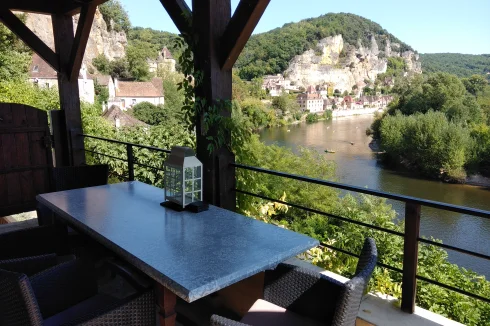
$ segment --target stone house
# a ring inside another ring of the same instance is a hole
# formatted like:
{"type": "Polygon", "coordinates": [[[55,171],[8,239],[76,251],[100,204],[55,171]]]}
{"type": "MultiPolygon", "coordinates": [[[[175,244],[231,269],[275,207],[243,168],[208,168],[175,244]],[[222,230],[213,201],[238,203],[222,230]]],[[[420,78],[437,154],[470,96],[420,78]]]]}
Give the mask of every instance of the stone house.
{"type": "Polygon", "coordinates": [[[297,97],[297,102],[299,105],[301,110],[306,111],[310,111],[308,112],[313,113],[322,112],[324,109],[324,99],[318,94],[312,94],[302,93],[304,94],[299,94],[297,97]]]}
{"type": "Polygon", "coordinates": [[[353,98],[350,96],[345,96],[343,99],[343,105],[345,109],[354,109],[355,102],[353,98]]]}
{"type": "MultiPolygon", "coordinates": [[[[58,80],[56,71],[50,66],[40,57],[34,53],[32,59],[29,69],[28,77],[28,81],[40,87],[47,88],[58,87],[58,80]]],[[[94,81],[91,75],[87,71],[86,65],[84,63],[80,70],[78,81],[80,100],[88,103],[93,104],[95,100],[95,96],[94,81]]]]}
{"type": "Polygon", "coordinates": [[[109,97],[108,107],[112,107],[114,105],[119,106],[122,110],[126,110],[139,103],[144,102],[149,102],[155,105],[164,105],[164,96],[163,83],[162,79],[154,77],[151,81],[147,82],[121,81],[116,78],[114,81],[114,87],[113,91],[109,90],[109,94],[114,94],[114,97],[109,97]]]}
{"type": "Polygon", "coordinates": [[[262,88],[263,90],[268,91],[269,95],[275,97],[275,96],[279,96],[285,92],[288,93],[291,88],[291,84],[290,80],[285,79],[281,74],[276,74],[278,75],[267,75],[263,77],[263,81],[262,88]]]}
{"type": "Polygon", "coordinates": [[[176,62],[168,48],[164,47],[158,54],[157,60],[153,60],[149,59],[147,61],[149,68],[149,72],[152,73],[156,74],[159,69],[164,69],[170,72],[175,72],[176,70],[176,62]]]}

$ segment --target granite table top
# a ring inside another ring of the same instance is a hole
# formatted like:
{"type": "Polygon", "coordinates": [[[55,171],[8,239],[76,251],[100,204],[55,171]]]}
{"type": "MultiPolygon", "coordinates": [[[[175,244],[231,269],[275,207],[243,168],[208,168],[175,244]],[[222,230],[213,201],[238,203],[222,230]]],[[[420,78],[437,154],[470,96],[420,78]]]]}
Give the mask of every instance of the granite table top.
{"type": "Polygon", "coordinates": [[[69,225],[88,235],[105,246],[186,301],[191,302],[265,270],[273,268],[281,262],[318,245],[318,240],[223,209],[210,205],[209,210],[201,213],[179,212],[160,206],[164,196],[164,190],[136,181],[122,183],[43,194],[36,197],[38,201],[52,210],[69,225]]]}

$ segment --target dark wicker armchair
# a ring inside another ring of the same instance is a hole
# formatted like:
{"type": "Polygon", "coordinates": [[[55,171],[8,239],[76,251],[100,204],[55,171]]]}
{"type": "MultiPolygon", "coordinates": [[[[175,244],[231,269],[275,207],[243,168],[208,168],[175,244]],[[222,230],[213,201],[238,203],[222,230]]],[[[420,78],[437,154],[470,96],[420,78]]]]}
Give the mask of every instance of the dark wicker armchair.
{"type": "Polygon", "coordinates": [[[99,293],[94,269],[90,264],[77,260],[72,260],[30,276],[23,273],[0,269],[0,321],[0,325],[42,325],[46,326],[55,325],[133,325],[154,326],[156,322],[156,313],[153,290],[149,289],[132,294],[122,299],[106,294],[99,293]]]}
{"type": "MultiPolygon", "coordinates": [[[[79,166],[56,167],[51,170],[52,175],[51,188],[52,191],[62,191],[88,187],[104,185],[108,183],[108,177],[109,169],[108,165],[85,165],[79,166]]],[[[37,212],[39,225],[53,224],[53,215],[51,211],[38,203],[37,212]]]]}
{"type": "Polygon", "coordinates": [[[18,230],[0,234],[0,249],[0,260],[41,255],[55,253],[63,255],[69,253],[69,247],[68,249],[65,242],[66,238],[66,230],[53,225],[45,225],[47,226],[42,226],[18,230]]]}
{"type": "Polygon", "coordinates": [[[325,275],[292,265],[286,264],[281,264],[274,270],[265,272],[264,300],[258,300],[240,322],[230,320],[216,315],[211,317],[211,326],[245,326],[249,325],[256,326],[265,325],[269,326],[280,325],[322,325],[351,326],[355,325],[356,320],[362,298],[377,261],[377,250],[373,238],[366,238],[354,277],[345,283],[340,282],[325,275]]]}

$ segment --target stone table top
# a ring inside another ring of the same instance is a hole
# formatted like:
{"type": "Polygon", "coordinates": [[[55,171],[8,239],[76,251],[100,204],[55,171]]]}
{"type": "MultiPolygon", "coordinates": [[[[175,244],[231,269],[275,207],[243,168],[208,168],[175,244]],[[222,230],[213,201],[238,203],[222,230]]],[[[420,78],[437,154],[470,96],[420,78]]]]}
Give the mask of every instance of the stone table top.
{"type": "Polygon", "coordinates": [[[65,222],[88,235],[117,254],[186,301],[191,302],[265,270],[273,268],[281,262],[318,245],[318,240],[223,209],[210,205],[209,210],[201,213],[179,212],[160,206],[164,198],[164,190],[137,181],[114,184],[38,195],[37,200],[52,210],[65,222]]]}

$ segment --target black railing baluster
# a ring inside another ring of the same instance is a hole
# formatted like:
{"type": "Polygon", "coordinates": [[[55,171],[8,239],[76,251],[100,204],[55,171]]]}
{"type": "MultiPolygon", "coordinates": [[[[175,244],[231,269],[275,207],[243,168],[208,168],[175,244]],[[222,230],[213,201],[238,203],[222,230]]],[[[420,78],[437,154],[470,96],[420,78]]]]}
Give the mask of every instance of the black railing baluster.
{"type": "Polygon", "coordinates": [[[134,163],[133,148],[131,144],[127,144],[126,146],[127,152],[127,157],[129,181],[134,181],[134,163]]]}

